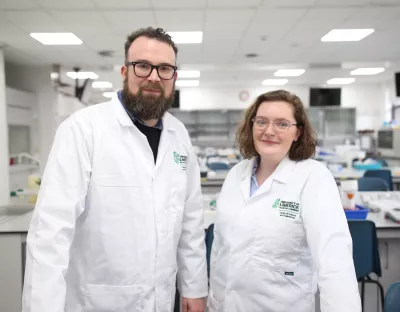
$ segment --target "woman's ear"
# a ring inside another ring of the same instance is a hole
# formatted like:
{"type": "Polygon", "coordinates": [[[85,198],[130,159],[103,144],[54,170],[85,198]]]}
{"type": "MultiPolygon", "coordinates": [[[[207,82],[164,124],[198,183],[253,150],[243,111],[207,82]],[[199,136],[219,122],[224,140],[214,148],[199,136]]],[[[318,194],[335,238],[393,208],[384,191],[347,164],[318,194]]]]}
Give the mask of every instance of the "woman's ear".
{"type": "Polygon", "coordinates": [[[299,138],[302,133],[302,128],[300,127],[298,127],[296,131],[296,133],[295,137],[294,142],[297,142],[299,138]]]}

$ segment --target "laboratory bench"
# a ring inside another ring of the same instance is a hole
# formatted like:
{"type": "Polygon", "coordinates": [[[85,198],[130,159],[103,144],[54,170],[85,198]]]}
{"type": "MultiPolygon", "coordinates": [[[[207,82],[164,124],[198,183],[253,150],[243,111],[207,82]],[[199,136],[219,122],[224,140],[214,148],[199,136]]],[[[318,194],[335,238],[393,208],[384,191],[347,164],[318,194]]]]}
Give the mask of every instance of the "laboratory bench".
{"type": "MultiPolygon", "coordinates": [[[[0,207],[0,247],[2,251],[0,258],[0,311],[15,312],[21,311],[21,299],[24,274],[26,251],[26,238],[33,211],[33,205],[12,206],[0,207]]],[[[379,212],[369,212],[367,219],[375,223],[377,230],[382,270],[382,275],[380,281],[386,290],[389,285],[396,281],[400,281],[400,225],[392,221],[385,219],[383,210],[379,212]]],[[[203,204],[204,210],[204,229],[208,228],[209,225],[215,222],[216,210],[210,210],[210,201],[216,199],[217,194],[205,191],[203,204]]],[[[364,312],[375,312],[378,304],[376,286],[366,284],[366,308],[364,312]]],[[[367,194],[396,194],[400,197],[400,192],[371,192],[367,194]]],[[[357,197],[357,201],[364,192],[358,192],[357,197]]]]}
{"type": "MultiPolygon", "coordinates": [[[[365,170],[359,170],[352,168],[344,168],[339,171],[331,171],[335,180],[339,185],[341,180],[354,179],[358,179],[364,176],[365,170]]],[[[219,187],[221,188],[225,179],[227,172],[224,171],[217,174],[217,175],[205,178],[202,178],[201,183],[202,189],[205,190],[211,188],[215,189],[219,187]]],[[[400,190],[400,167],[392,167],[388,169],[390,169],[392,173],[392,179],[395,190],[400,190]]],[[[385,167],[381,169],[386,169],[385,167]]]]}

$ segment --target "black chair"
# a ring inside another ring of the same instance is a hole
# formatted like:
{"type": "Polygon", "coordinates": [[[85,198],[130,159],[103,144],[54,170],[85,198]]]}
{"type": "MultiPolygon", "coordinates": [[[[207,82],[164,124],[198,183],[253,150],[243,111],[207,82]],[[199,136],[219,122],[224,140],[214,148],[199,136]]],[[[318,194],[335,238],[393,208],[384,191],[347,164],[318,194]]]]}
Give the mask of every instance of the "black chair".
{"type": "Polygon", "coordinates": [[[394,190],[393,185],[392,175],[390,170],[384,169],[381,169],[377,170],[368,170],[364,173],[364,177],[372,177],[384,179],[387,184],[389,188],[390,192],[394,190]]]}
{"type": "Polygon", "coordinates": [[[357,279],[360,284],[361,282],[361,293],[362,307],[364,311],[365,285],[367,283],[371,283],[376,284],[380,291],[382,310],[383,312],[384,304],[384,291],[382,286],[377,280],[373,280],[370,276],[371,273],[375,273],[378,277],[382,276],[381,266],[378,245],[375,223],[367,220],[358,220],[350,221],[349,219],[348,223],[353,242],[353,257],[357,279]]]}
{"type": "Polygon", "coordinates": [[[385,298],[385,305],[384,312],[399,312],[400,310],[400,282],[396,282],[396,283],[391,284],[388,289],[385,298]]]}
{"type": "Polygon", "coordinates": [[[389,190],[389,186],[387,185],[386,181],[380,178],[370,177],[363,177],[358,179],[358,190],[361,191],[376,191],[374,192],[381,191],[387,191],[389,190]]]}

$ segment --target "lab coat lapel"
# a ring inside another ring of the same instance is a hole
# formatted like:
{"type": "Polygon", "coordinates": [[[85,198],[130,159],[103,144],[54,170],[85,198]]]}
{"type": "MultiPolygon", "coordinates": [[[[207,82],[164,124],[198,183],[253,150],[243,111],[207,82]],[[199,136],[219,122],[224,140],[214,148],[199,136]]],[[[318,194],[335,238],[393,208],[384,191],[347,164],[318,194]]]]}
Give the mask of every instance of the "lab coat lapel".
{"type": "Polygon", "coordinates": [[[255,196],[257,196],[271,191],[272,187],[275,182],[286,184],[288,181],[291,173],[292,173],[295,163],[295,161],[291,161],[288,157],[289,156],[285,156],[281,161],[275,170],[269,178],[262,184],[254,195],[255,196]]]}
{"type": "Polygon", "coordinates": [[[245,170],[240,178],[241,178],[240,189],[244,200],[247,201],[250,197],[250,190],[251,182],[252,170],[254,162],[256,159],[257,158],[252,158],[248,163],[248,164],[245,170]]]}
{"type": "Polygon", "coordinates": [[[168,115],[166,115],[163,119],[163,129],[161,135],[156,163],[156,168],[155,170],[157,171],[161,165],[165,157],[168,150],[169,150],[170,146],[174,141],[175,132],[175,128],[171,124],[169,121],[168,115]]]}

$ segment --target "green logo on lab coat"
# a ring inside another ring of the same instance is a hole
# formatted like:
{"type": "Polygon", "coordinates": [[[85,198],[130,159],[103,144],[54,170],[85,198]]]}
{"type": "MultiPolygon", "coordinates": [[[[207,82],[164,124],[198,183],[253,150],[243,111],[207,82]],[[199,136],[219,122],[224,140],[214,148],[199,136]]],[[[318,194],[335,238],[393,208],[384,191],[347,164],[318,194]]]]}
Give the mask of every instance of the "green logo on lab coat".
{"type": "Polygon", "coordinates": [[[176,152],[173,153],[174,157],[174,160],[176,164],[179,164],[180,162],[180,155],[176,152]]]}
{"type": "Polygon", "coordinates": [[[278,197],[278,200],[277,198],[272,206],[272,208],[277,208],[278,207],[280,203],[280,199],[278,197]]]}
{"type": "Polygon", "coordinates": [[[173,154],[174,158],[174,162],[179,165],[181,166],[182,170],[186,170],[187,164],[187,156],[181,155],[179,153],[175,152],[173,154]]]}

